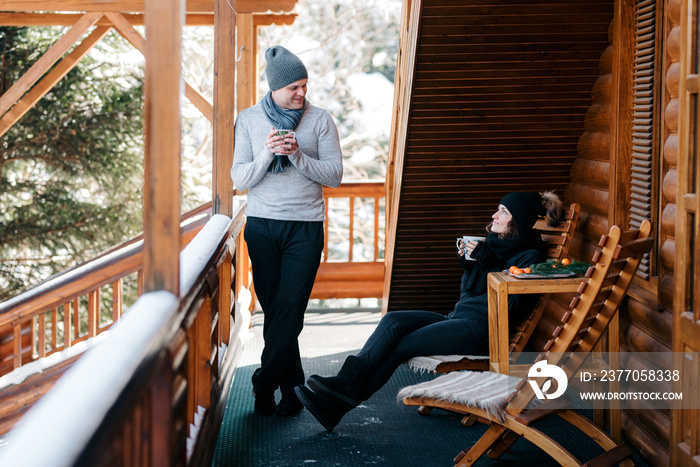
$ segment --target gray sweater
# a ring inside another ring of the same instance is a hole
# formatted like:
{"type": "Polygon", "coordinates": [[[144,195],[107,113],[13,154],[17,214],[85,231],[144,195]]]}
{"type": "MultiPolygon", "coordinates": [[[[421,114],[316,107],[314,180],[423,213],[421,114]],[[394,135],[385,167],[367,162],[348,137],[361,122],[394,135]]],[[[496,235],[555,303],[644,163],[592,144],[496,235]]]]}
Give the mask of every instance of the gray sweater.
{"type": "Polygon", "coordinates": [[[292,164],[280,173],[268,173],[267,169],[275,156],[264,144],[272,125],[265,116],[260,103],[240,112],[235,123],[235,137],[234,156],[231,176],[235,187],[240,190],[249,189],[246,212],[247,216],[279,220],[306,221],[323,221],[325,217],[325,206],[323,196],[323,184],[335,188],[340,185],[343,171],[342,156],[337,129],[333,120],[328,112],[307,102],[307,107],[299,124],[295,131],[299,149],[288,158],[292,164]]]}

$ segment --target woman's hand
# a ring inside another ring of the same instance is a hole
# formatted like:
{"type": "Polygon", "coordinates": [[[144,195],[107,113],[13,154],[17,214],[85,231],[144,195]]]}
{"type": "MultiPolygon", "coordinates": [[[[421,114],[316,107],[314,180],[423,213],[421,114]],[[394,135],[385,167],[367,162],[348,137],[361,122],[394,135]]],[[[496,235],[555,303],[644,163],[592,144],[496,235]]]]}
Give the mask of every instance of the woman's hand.
{"type": "Polygon", "coordinates": [[[279,155],[289,155],[294,153],[298,148],[298,144],[294,134],[277,135],[277,130],[273,128],[268,134],[264,145],[273,153],[279,155]]]}
{"type": "Polygon", "coordinates": [[[459,256],[465,256],[465,255],[470,257],[477,244],[480,242],[472,240],[466,242],[460,239],[459,244],[458,252],[459,256]]]}
{"type": "Polygon", "coordinates": [[[464,251],[467,256],[471,257],[471,254],[476,247],[478,245],[479,241],[471,240],[470,241],[464,242],[464,251]]]}

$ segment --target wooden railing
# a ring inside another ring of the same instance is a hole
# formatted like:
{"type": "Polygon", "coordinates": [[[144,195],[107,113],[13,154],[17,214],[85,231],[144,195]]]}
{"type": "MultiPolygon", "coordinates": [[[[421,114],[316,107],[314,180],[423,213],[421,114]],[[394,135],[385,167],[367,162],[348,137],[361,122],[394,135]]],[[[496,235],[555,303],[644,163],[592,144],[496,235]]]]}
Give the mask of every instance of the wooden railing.
{"type": "MultiPolygon", "coordinates": [[[[137,237],[131,241],[24,293],[0,304],[0,376],[30,362],[67,349],[102,333],[121,317],[123,310],[132,304],[142,292],[142,237],[137,237]]],[[[325,188],[324,193],[326,208],[325,245],[322,261],[312,293],[312,299],[381,297],[384,274],[383,254],[384,184],[380,182],[348,182],[335,189],[325,188]]],[[[182,227],[182,245],[186,245],[208,219],[211,206],[210,202],[184,216],[182,227]]],[[[240,245],[240,267],[245,269],[249,267],[245,245],[240,245]]],[[[241,271],[236,288],[249,287],[247,271],[241,271]]]]}
{"type": "MultiPolygon", "coordinates": [[[[140,236],[87,262],[0,304],[0,376],[30,362],[64,350],[96,336],[106,330],[121,317],[123,310],[134,302],[142,290],[141,272],[143,268],[142,255],[143,240],[140,236]]],[[[211,202],[183,215],[181,242],[184,247],[210,218],[211,202]]]]}
{"type": "MultiPolygon", "coordinates": [[[[27,363],[64,350],[98,335],[109,328],[142,292],[142,238],[137,238],[18,296],[0,304],[0,376],[27,363]]],[[[384,186],[381,182],[348,182],[335,189],[325,188],[324,195],[326,206],[325,246],[322,261],[312,293],[312,299],[381,297],[384,277],[384,225],[384,186]]],[[[209,218],[211,204],[207,204],[183,217],[182,244],[187,244],[209,218]]],[[[238,286],[248,286],[247,276],[241,273],[238,286]]],[[[243,258],[247,254],[243,244],[241,251],[243,258]]]]}
{"type": "MultiPolygon", "coordinates": [[[[6,433],[29,408],[37,401],[74,362],[87,345],[73,351],[78,344],[99,336],[122,317],[123,311],[131,306],[142,293],[142,251],[143,239],[139,237],[84,264],[66,272],[16,297],[0,304],[0,377],[28,364],[43,364],[44,357],[62,353],[54,364],[29,374],[21,384],[0,385],[0,435],[6,433]]],[[[325,189],[327,217],[323,258],[311,298],[350,298],[381,297],[384,272],[383,253],[384,187],[381,182],[344,183],[339,189],[325,189]]],[[[236,294],[243,290],[252,290],[249,273],[250,265],[242,234],[244,223],[243,207],[237,211],[235,226],[238,237],[229,249],[236,252],[233,269],[219,268],[222,283],[228,283],[236,294]]],[[[185,215],[182,225],[182,245],[188,244],[210,218],[211,203],[185,215]]],[[[196,334],[186,337],[188,342],[201,342],[211,330],[208,324],[197,325],[196,318],[188,329],[196,334]]],[[[220,322],[215,317],[218,338],[222,343],[230,333],[231,319],[224,316],[220,322]]],[[[190,387],[201,397],[210,390],[210,386],[194,383],[190,387]]],[[[224,293],[213,309],[231,309],[224,293]]],[[[207,367],[210,356],[202,354],[202,365],[207,367]]],[[[251,307],[251,301],[243,302],[246,313],[251,307]]],[[[240,327],[241,318],[234,322],[240,327]]]]}
{"type": "Polygon", "coordinates": [[[356,182],[345,182],[338,188],[324,188],[324,196],[326,203],[325,246],[323,256],[311,297],[319,299],[338,298],[356,298],[381,297],[383,291],[384,269],[384,207],[385,194],[383,181],[361,181],[356,182]]]}
{"type": "MultiPolygon", "coordinates": [[[[54,387],[13,429],[10,444],[0,452],[0,465],[202,465],[210,462],[235,364],[242,345],[239,338],[248,316],[233,289],[238,281],[238,264],[244,219],[242,205],[232,219],[222,216],[214,216],[181,254],[181,289],[179,298],[167,292],[154,292],[141,296],[104,340],[70,368],[54,387]],[[43,449],[31,448],[39,441],[43,449]],[[61,420],[61,428],[56,428],[56,420],[61,420]]],[[[32,317],[18,317],[19,322],[32,317]]]]}

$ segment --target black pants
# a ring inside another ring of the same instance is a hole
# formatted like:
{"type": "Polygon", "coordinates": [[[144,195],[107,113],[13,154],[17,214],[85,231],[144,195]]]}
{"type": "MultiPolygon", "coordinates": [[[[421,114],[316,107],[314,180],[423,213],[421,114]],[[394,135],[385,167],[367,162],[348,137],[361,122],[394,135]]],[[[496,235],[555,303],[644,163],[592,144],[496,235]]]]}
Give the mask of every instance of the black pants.
{"type": "Polygon", "coordinates": [[[366,380],[360,384],[360,396],[364,401],[386,384],[398,367],[412,357],[430,355],[449,355],[453,354],[482,355],[488,354],[488,314],[476,315],[472,318],[451,319],[442,314],[428,311],[394,311],[384,315],[375,330],[357,355],[368,363],[370,371],[366,380]]]}
{"type": "Polygon", "coordinates": [[[261,367],[256,370],[252,379],[255,391],[273,392],[279,387],[283,393],[293,394],[294,386],[305,383],[298,342],[298,337],[303,327],[304,315],[319,266],[324,244],[323,222],[283,221],[248,217],[244,235],[251,260],[254,286],[264,314],[263,334],[264,344],[261,360],[261,367]]]}
{"type": "MultiPolygon", "coordinates": [[[[428,311],[397,311],[386,313],[357,356],[366,361],[370,369],[368,377],[360,385],[360,397],[365,401],[386,383],[401,364],[415,356],[460,354],[464,355],[488,355],[488,298],[486,293],[473,295],[465,291],[448,316],[428,311]]],[[[525,314],[530,312],[538,299],[538,295],[511,295],[507,298],[511,325],[518,324],[525,314]]],[[[517,254],[507,261],[506,264],[528,265],[542,261],[541,253],[536,250],[528,250],[517,254]]]]}

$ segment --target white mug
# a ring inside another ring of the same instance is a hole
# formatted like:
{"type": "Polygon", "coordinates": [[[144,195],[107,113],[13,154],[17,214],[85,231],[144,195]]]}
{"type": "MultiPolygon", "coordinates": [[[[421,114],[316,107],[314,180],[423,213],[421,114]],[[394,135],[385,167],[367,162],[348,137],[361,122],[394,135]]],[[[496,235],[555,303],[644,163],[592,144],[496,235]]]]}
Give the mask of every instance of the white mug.
{"type": "Polygon", "coordinates": [[[465,250],[465,246],[466,242],[471,241],[482,241],[486,238],[482,236],[461,236],[463,237],[458,237],[456,241],[456,245],[457,249],[463,253],[466,260],[470,260],[475,261],[467,254],[465,250]]]}

